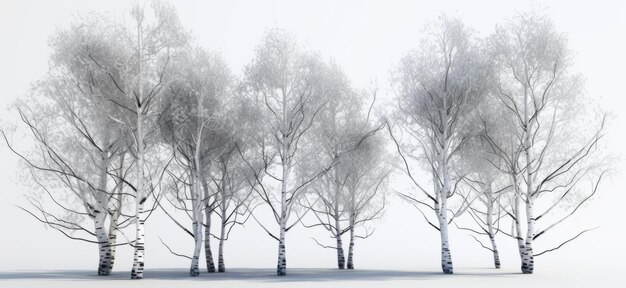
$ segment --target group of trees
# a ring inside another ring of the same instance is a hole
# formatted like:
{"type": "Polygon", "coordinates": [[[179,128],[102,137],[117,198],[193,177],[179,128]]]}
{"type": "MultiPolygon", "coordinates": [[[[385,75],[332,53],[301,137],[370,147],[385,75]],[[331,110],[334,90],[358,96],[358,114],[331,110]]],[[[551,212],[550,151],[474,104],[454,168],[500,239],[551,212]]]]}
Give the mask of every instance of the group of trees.
{"type": "Polygon", "coordinates": [[[114,264],[116,246],[129,245],[134,248],[132,279],[143,279],[145,223],[154,211],[163,212],[193,240],[192,256],[176,254],[190,259],[190,276],[200,275],[200,254],[204,245],[207,272],[216,272],[210,238],[219,240],[217,272],[225,272],[224,243],[234,226],[253,219],[278,243],[277,275],[286,275],[286,235],[294,226],[322,227],[334,241],[331,246],[314,240],[319,246],[336,250],[338,269],[353,269],[354,238],[366,238],[373,232],[365,224],[382,216],[391,172],[404,171],[417,194],[398,191],[398,195],[415,205],[429,224],[441,233],[442,272],[453,273],[448,227],[461,214],[474,220],[478,227],[458,227],[477,234],[474,238],[493,253],[496,268],[501,267],[494,235],[499,232],[517,240],[524,274],[533,272],[533,258],[559,248],[585,231],[544,252],[534,253],[533,241],[569,217],[596,192],[602,175],[591,157],[603,132],[604,119],[595,130],[584,130],[575,124],[588,120],[576,101],[582,90],[580,77],[569,72],[572,60],[564,38],[546,17],[524,13],[500,26],[494,34],[481,40],[458,19],[443,17],[426,27],[420,47],[403,57],[392,77],[396,104],[389,116],[375,109],[377,90],[354,89],[339,65],[299,46],[293,36],[279,29],[268,29],[241,77],[232,72],[219,54],[199,47],[181,25],[173,7],[156,1],[149,8],[138,5],[131,10],[132,24],[115,22],[96,13],[77,20],[68,28],[51,37],[50,73],[34,84],[30,96],[14,105],[34,145],[29,151],[15,148],[5,131],[1,131],[9,148],[23,160],[33,186],[32,207],[23,210],[70,238],[99,245],[98,275],[109,275],[114,264]],[[219,233],[212,234],[211,218],[219,217],[219,233]],[[347,262],[342,236],[349,233],[347,262]],[[502,229],[505,219],[510,219],[511,232],[502,229]],[[417,170],[427,171],[428,178],[419,178],[417,170]],[[582,186],[587,179],[593,182],[588,191],[582,186]],[[257,216],[262,210],[272,216],[268,219],[257,216]],[[491,243],[484,245],[479,235],[485,235],[491,243]]]}
{"type": "Polygon", "coordinates": [[[399,193],[422,211],[433,211],[435,215],[422,213],[428,223],[440,232],[443,273],[454,273],[447,226],[458,216],[466,212],[479,228],[458,227],[487,237],[491,244],[487,246],[472,234],[483,247],[493,252],[495,268],[500,268],[499,254],[494,238],[499,231],[518,242],[522,273],[533,273],[534,257],[556,250],[588,230],[564,240],[554,248],[536,253],[533,249],[533,242],[572,215],[595,194],[604,173],[600,164],[592,157],[604,132],[604,117],[588,113],[580,104],[581,77],[570,72],[572,61],[564,36],[556,32],[553,23],[540,13],[524,13],[499,26],[491,36],[480,39],[458,19],[443,17],[428,27],[420,48],[407,54],[402,60],[394,76],[398,112],[389,126],[390,135],[404,164],[402,169],[410,179],[418,194],[399,193]],[[432,174],[432,190],[415,177],[415,169],[424,168],[432,174]],[[504,216],[510,218],[513,227],[510,232],[499,227],[504,216]],[[448,202],[455,198],[455,210],[448,202]]]}

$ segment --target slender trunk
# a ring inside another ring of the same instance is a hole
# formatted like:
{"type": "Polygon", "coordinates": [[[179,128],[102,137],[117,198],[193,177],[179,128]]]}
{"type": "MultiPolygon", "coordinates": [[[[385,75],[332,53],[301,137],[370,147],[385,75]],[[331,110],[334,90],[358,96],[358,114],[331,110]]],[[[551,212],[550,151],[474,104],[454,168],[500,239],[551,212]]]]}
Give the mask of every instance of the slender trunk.
{"type": "MultiPolygon", "coordinates": [[[[281,198],[281,206],[279,240],[278,250],[277,269],[277,276],[285,276],[287,272],[286,263],[286,249],[285,244],[286,220],[286,209],[287,211],[286,202],[287,187],[288,173],[288,163],[283,163],[282,168],[282,173],[281,198]]],[[[286,144],[283,142],[283,157],[287,157],[286,152],[287,154],[286,144]]],[[[283,141],[287,140],[283,136],[283,141]]]]}
{"type": "Polygon", "coordinates": [[[210,243],[211,233],[210,235],[211,221],[211,211],[208,210],[209,209],[209,205],[207,205],[207,212],[206,210],[205,217],[206,226],[205,229],[205,239],[204,246],[206,262],[207,272],[209,273],[213,273],[216,271],[212,255],[212,252],[210,243]]]}
{"type": "MultiPolygon", "coordinates": [[[[193,167],[191,172],[192,180],[191,190],[192,210],[192,225],[194,237],[194,246],[193,255],[191,260],[190,271],[190,276],[197,276],[200,274],[199,269],[199,259],[202,246],[202,222],[201,224],[202,217],[202,213],[201,208],[203,207],[201,201],[199,185],[198,173],[193,167]]],[[[197,171],[197,168],[196,163],[193,164],[197,171]]]]}
{"type": "Polygon", "coordinates": [[[285,238],[285,231],[283,221],[281,221],[281,222],[278,251],[277,276],[286,276],[286,259],[285,238]]]}
{"type": "Polygon", "coordinates": [[[143,277],[144,268],[145,246],[145,231],[143,215],[144,213],[143,204],[138,204],[137,206],[136,227],[136,238],[134,245],[135,249],[133,262],[133,266],[131,272],[131,279],[142,279],[143,277]]]}
{"type": "Polygon", "coordinates": [[[104,218],[101,211],[96,213],[95,228],[95,233],[98,240],[99,246],[99,255],[98,276],[108,276],[111,271],[111,246],[108,237],[107,233],[104,228],[104,224],[103,222],[104,218]]]}
{"type": "Polygon", "coordinates": [[[109,165],[108,151],[104,150],[101,154],[99,181],[98,188],[94,192],[97,203],[94,210],[93,208],[95,233],[99,244],[99,256],[98,275],[103,276],[108,276],[111,271],[111,246],[109,241],[108,234],[104,226],[108,212],[108,202],[107,179],[108,163],[109,165]]]}
{"type": "Polygon", "coordinates": [[[447,136],[447,130],[444,128],[443,139],[442,156],[440,169],[443,177],[443,181],[439,195],[440,207],[438,211],[436,211],[438,215],[441,243],[441,266],[444,274],[453,274],[453,264],[449,245],[448,222],[447,214],[448,212],[447,203],[450,185],[449,181],[448,156],[447,152],[448,147],[447,136]]]}
{"type": "Polygon", "coordinates": [[[521,193],[516,176],[515,175],[515,170],[510,176],[512,179],[513,186],[515,190],[514,205],[513,209],[515,214],[514,225],[515,231],[514,235],[517,241],[518,245],[518,251],[521,259],[523,259],[525,249],[525,245],[524,240],[522,237],[521,215],[520,211],[521,207],[521,193]]]}
{"type": "Polygon", "coordinates": [[[215,267],[213,259],[212,254],[210,243],[211,236],[210,232],[211,228],[211,220],[212,208],[210,204],[211,203],[209,195],[208,185],[205,178],[202,178],[202,185],[204,193],[205,206],[204,213],[205,211],[204,244],[205,256],[207,271],[209,273],[215,273],[215,267]]]}
{"type": "Polygon", "coordinates": [[[334,232],[336,239],[336,244],[338,267],[340,269],[345,269],[345,259],[342,241],[341,233],[340,218],[339,205],[341,190],[340,180],[338,176],[338,172],[337,169],[334,169],[335,179],[334,183],[335,187],[334,204],[335,231],[334,232]]]}
{"type": "Polygon", "coordinates": [[[533,250],[532,245],[534,234],[534,224],[535,222],[533,212],[533,203],[532,198],[530,195],[526,205],[527,229],[527,235],[522,255],[522,264],[521,269],[523,274],[532,274],[534,270],[534,254],[533,250]]]}
{"type": "Polygon", "coordinates": [[[109,270],[112,271],[114,266],[117,241],[118,220],[121,214],[120,210],[118,210],[122,208],[118,208],[111,217],[108,236],[110,247],[110,257],[109,270]]]}
{"type": "MultiPolygon", "coordinates": [[[[448,228],[447,217],[443,216],[439,216],[441,217],[440,227],[441,245],[441,264],[442,270],[444,274],[453,274],[453,266],[450,249],[449,245],[448,234],[448,228]]],[[[442,205],[442,210],[446,212],[446,205],[442,205]]],[[[445,196],[441,201],[445,201],[445,196]]],[[[440,212],[441,214],[446,213],[444,212],[440,212]]]]}
{"type": "MultiPolygon", "coordinates": [[[[219,242],[218,257],[218,272],[225,272],[225,267],[223,251],[225,237],[225,233],[227,228],[227,224],[225,220],[223,218],[221,225],[220,238],[219,242]]],[[[225,217],[225,214],[221,214],[224,216],[221,217],[225,217]]],[[[224,213],[227,211],[222,211],[222,213],[224,213]]]]}
{"type": "MultiPolygon", "coordinates": [[[[532,165],[533,159],[531,148],[532,147],[531,136],[532,125],[529,115],[530,113],[529,108],[529,95],[525,84],[524,89],[525,103],[524,114],[525,128],[524,150],[526,161],[526,182],[527,186],[525,196],[527,226],[526,240],[524,244],[524,248],[522,254],[522,262],[521,269],[523,274],[532,274],[534,269],[534,256],[532,247],[532,243],[534,236],[534,224],[535,222],[533,210],[534,199],[533,192],[534,169],[532,165]]],[[[525,73],[526,79],[528,79],[527,69],[525,73]]]]}
{"type": "Polygon", "coordinates": [[[211,213],[209,205],[206,205],[205,220],[206,224],[205,231],[205,240],[204,245],[206,261],[207,271],[208,273],[212,273],[216,272],[215,266],[213,258],[212,253],[210,242],[211,234],[210,235],[211,223],[211,217],[212,211],[211,213]]]}
{"type": "Polygon", "coordinates": [[[143,279],[145,248],[145,231],[143,213],[144,215],[144,203],[147,199],[147,194],[144,185],[145,178],[144,163],[144,145],[143,116],[145,107],[143,107],[143,65],[142,20],[137,18],[137,30],[138,72],[138,79],[137,83],[138,89],[138,94],[136,97],[136,131],[135,137],[137,153],[137,174],[136,209],[135,214],[136,234],[134,246],[134,253],[133,266],[131,272],[131,279],[143,279]]]}
{"type": "Polygon", "coordinates": [[[344,269],[345,267],[345,259],[341,235],[341,230],[339,226],[340,225],[338,220],[336,220],[336,230],[335,228],[337,250],[338,268],[340,269],[344,269]]]}
{"type": "Polygon", "coordinates": [[[354,230],[354,226],[351,222],[350,230],[349,228],[350,236],[349,249],[348,254],[347,269],[354,269],[354,262],[353,257],[354,253],[354,249],[355,241],[354,243],[355,237],[354,230]]]}
{"type": "Polygon", "coordinates": [[[220,233],[218,249],[218,272],[225,272],[225,268],[223,252],[223,247],[225,238],[226,228],[228,220],[227,216],[227,203],[229,199],[228,194],[230,191],[228,185],[228,172],[226,160],[222,158],[220,162],[221,166],[221,175],[222,175],[220,183],[219,204],[221,216],[220,229],[220,233]]]}
{"type": "MultiPolygon", "coordinates": [[[[112,271],[115,263],[115,259],[117,243],[117,233],[119,217],[121,216],[122,207],[123,191],[124,183],[120,182],[117,187],[117,191],[114,198],[115,202],[114,211],[111,217],[109,225],[108,236],[111,249],[110,269],[112,273],[112,271]]],[[[124,155],[122,155],[120,159],[120,171],[122,171],[124,160],[124,155]]]]}
{"type": "Polygon", "coordinates": [[[487,196],[487,210],[486,219],[487,229],[488,235],[490,239],[494,260],[494,265],[496,269],[500,269],[500,262],[499,255],[496,244],[494,236],[495,235],[494,231],[493,222],[493,210],[494,206],[493,193],[491,189],[491,182],[486,190],[487,196]]]}
{"type": "Polygon", "coordinates": [[[499,254],[494,237],[490,235],[490,239],[492,247],[494,261],[494,265],[496,269],[499,269],[501,265],[500,261],[499,254]]]}

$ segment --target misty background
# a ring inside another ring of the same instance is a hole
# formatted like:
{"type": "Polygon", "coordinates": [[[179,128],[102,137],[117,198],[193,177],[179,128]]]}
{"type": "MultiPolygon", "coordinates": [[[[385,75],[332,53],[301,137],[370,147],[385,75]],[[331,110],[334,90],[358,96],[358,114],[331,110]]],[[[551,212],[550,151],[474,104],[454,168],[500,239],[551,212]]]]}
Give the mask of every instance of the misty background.
{"type": "MultiPolygon", "coordinates": [[[[376,84],[381,98],[390,98],[389,72],[407,51],[417,46],[421,27],[444,12],[461,18],[481,36],[490,34],[496,24],[532,7],[542,7],[555,23],[557,31],[566,33],[575,58],[572,71],[584,74],[586,95],[611,115],[603,147],[615,157],[610,177],[605,180],[596,196],[547,238],[536,242],[537,251],[548,248],[584,228],[600,226],[557,251],[535,259],[538,273],[546,273],[558,269],[612,274],[619,273],[626,257],[626,249],[623,244],[626,196],[623,166],[626,121],[624,83],[626,60],[626,4],[615,1],[595,1],[584,3],[569,1],[542,1],[541,6],[531,0],[508,3],[500,1],[380,1],[241,1],[168,1],[175,6],[183,26],[193,33],[199,45],[211,51],[219,51],[236,74],[250,61],[266,27],[280,27],[298,36],[298,41],[327,59],[332,58],[340,65],[355,87],[367,87],[376,84]]],[[[67,27],[74,17],[97,11],[119,19],[127,16],[130,1],[0,1],[0,80],[1,86],[0,113],[4,121],[16,121],[14,113],[7,108],[16,98],[25,94],[31,83],[41,78],[47,72],[49,55],[48,38],[55,30],[67,27]]],[[[13,205],[26,205],[15,156],[3,144],[0,150],[0,259],[0,270],[31,269],[95,269],[97,250],[92,244],[70,240],[58,232],[48,228],[13,205]]],[[[390,196],[384,217],[374,224],[377,231],[367,240],[357,240],[356,268],[433,270],[440,266],[439,236],[412,206],[395,196],[390,196]]],[[[275,267],[276,243],[252,220],[243,227],[235,227],[225,247],[227,267],[275,267]]],[[[188,268],[188,260],[171,255],[157,238],[161,238],[177,252],[191,254],[192,240],[161,213],[156,213],[146,223],[146,269],[168,267],[188,268]]],[[[306,229],[300,226],[289,232],[287,256],[289,267],[335,267],[335,251],[319,247],[311,238],[329,241],[326,231],[306,229]]],[[[492,256],[463,231],[450,227],[453,258],[457,267],[490,267],[492,256]]],[[[498,239],[503,267],[519,267],[519,259],[515,241],[500,234],[498,239]]],[[[118,249],[115,271],[130,270],[132,251],[128,246],[118,249]]],[[[389,187],[400,189],[408,184],[408,178],[396,177],[389,187]]]]}

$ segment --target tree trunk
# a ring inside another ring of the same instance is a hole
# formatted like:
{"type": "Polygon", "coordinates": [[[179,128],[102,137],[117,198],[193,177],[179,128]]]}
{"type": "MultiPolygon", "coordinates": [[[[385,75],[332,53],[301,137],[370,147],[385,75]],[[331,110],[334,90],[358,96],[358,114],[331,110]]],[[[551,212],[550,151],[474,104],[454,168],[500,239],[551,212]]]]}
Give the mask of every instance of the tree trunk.
{"type": "MultiPolygon", "coordinates": [[[[287,205],[286,200],[287,189],[288,171],[288,167],[289,163],[282,163],[282,172],[281,195],[281,205],[280,224],[277,266],[277,276],[286,276],[287,272],[286,263],[286,249],[285,244],[286,222],[287,221],[286,216],[287,205]]],[[[283,154],[285,156],[288,151],[284,142],[283,145],[283,154]]],[[[283,141],[286,141],[285,137],[283,137],[283,141]]]]}
{"type": "Polygon", "coordinates": [[[110,256],[109,271],[110,273],[113,269],[115,261],[115,254],[116,252],[117,238],[118,220],[121,214],[120,210],[118,210],[122,208],[120,207],[114,213],[111,217],[108,234],[108,236],[110,247],[110,256]]]}
{"type": "Polygon", "coordinates": [[[142,219],[143,209],[143,204],[139,204],[137,209],[138,215],[136,219],[136,236],[134,246],[135,247],[133,265],[131,272],[131,279],[142,279],[143,277],[144,268],[145,246],[145,229],[144,220],[142,219]]]}
{"type": "Polygon", "coordinates": [[[198,154],[196,152],[193,168],[191,168],[192,183],[191,187],[192,215],[192,225],[194,237],[194,248],[190,268],[190,276],[197,276],[200,274],[199,263],[199,259],[202,248],[203,237],[202,230],[202,210],[203,206],[202,203],[201,190],[199,176],[200,171],[199,166],[198,154]]]}
{"type": "Polygon", "coordinates": [[[136,196],[135,200],[136,206],[135,214],[136,236],[134,246],[134,253],[133,266],[131,272],[131,279],[143,279],[145,248],[145,229],[144,225],[145,219],[143,218],[144,210],[144,203],[147,199],[147,194],[144,185],[145,178],[144,155],[144,145],[143,114],[144,116],[143,97],[143,40],[142,19],[137,18],[137,38],[138,68],[138,76],[137,81],[138,95],[136,95],[136,124],[135,141],[137,164],[136,162],[137,176],[136,196]]]}
{"type": "Polygon", "coordinates": [[[441,248],[441,262],[442,270],[444,274],[453,274],[453,265],[449,246],[448,235],[448,230],[447,219],[443,219],[445,220],[440,224],[441,248]]]}
{"type": "Polygon", "coordinates": [[[494,265],[496,269],[499,269],[501,265],[499,257],[499,254],[494,237],[490,235],[490,239],[492,247],[493,254],[494,260],[494,265]]]}
{"type": "Polygon", "coordinates": [[[206,206],[205,219],[206,225],[204,235],[205,233],[204,246],[206,261],[207,271],[208,273],[212,273],[216,272],[216,271],[212,255],[211,247],[210,243],[211,233],[210,235],[211,221],[211,215],[212,213],[208,204],[206,206]]]}
{"type": "Polygon", "coordinates": [[[210,200],[208,186],[204,177],[202,179],[202,185],[204,193],[205,207],[204,211],[205,215],[204,240],[204,245],[206,264],[208,274],[209,273],[215,273],[215,267],[212,255],[210,243],[211,233],[210,235],[211,225],[211,220],[212,208],[210,204],[210,200]]]}
{"type": "Polygon", "coordinates": [[[337,250],[338,268],[340,269],[344,269],[345,267],[345,260],[344,251],[342,245],[342,239],[340,233],[341,233],[339,229],[336,229],[337,250]]]}
{"type": "MultiPolygon", "coordinates": [[[[526,239],[521,256],[522,263],[521,268],[523,274],[532,274],[534,269],[534,256],[532,247],[532,243],[534,236],[534,227],[535,221],[533,213],[533,190],[534,168],[532,164],[534,161],[531,148],[532,148],[531,134],[533,123],[531,120],[529,108],[529,100],[531,97],[528,91],[528,86],[524,83],[524,137],[524,150],[526,162],[526,200],[525,198],[526,210],[527,228],[526,239]]],[[[528,70],[525,70],[525,79],[529,79],[528,70]]]]}
{"type": "MultiPolygon", "coordinates": [[[[487,209],[486,220],[488,236],[489,236],[492,248],[492,251],[494,259],[494,265],[496,269],[500,269],[500,263],[499,254],[495,240],[493,224],[494,224],[493,217],[493,209],[494,204],[493,193],[491,187],[491,183],[489,183],[486,191],[487,193],[487,209]]],[[[500,220],[495,220],[498,221],[500,220]]]]}
{"type": "MultiPolygon", "coordinates": [[[[442,157],[441,166],[441,171],[443,178],[442,188],[439,193],[439,200],[441,203],[438,212],[437,210],[439,223],[441,243],[441,266],[444,274],[453,274],[453,264],[449,245],[449,241],[447,213],[448,213],[447,202],[450,184],[449,181],[449,174],[447,160],[448,160],[447,153],[447,142],[444,142],[442,157]]],[[[444,133],[444,138],[445,140],[448,134],[444,133]]]]}
{"type": "Polygon", "coordinates": [[[530,198],[526,201],[527,231],[526,240],[524,246],[522,257],[522,262],[521,269],[523,274],[532,274],[534,269],[534,254],[532,246],[534,235],[534,225],[535,221],[533,211],[533,205],[532,196],[527,196],[530,198]]]}
{"type": "Polygon", "coordinates": [[[98,276],[108,276],[111,271],[111,247],[107,232],[104,226],[106,218],[108,215],[108,203],[109,197],[107,189],[107,175],[109,160],[108,156],[108,151],[105,149],[101,154],[99,182],[97,190],[93,191],[97,202],[96,207],[92,210],[96,236],[99,244],[99,255],[98,276]]]}
{"type": "Polygon", "coordinates": [[[347,268],[348,269],[354,269],[354,260],[353,262],[354,249],[355,241],[354,243],[355,238],[354,231],[354,226],[355,225],[351,224],[350,231],[350,238],[348,255],[347,268]]]}
{"type": "Polygon", "coordinates": [[[98,240],[99,246],[99,253],[98,276],[108,276],[111,271],[111,246],[108,238],[107,233],[104,228],[102,212],[96,212],[95,227],[95,233],[98,240]]]}
{"type": "MultiPolygon", "coordinates": [[[[218,272],[225,272],[225,267],[223,251],[225,236],[226,228],[227,225],[225,220],[222,220],[221,227],[219,244],[218,253],[218,272]]],[[[224,216],[221,217],[225,217],[225,214],[221,214],[224,216]]],[[[227,211],[223,211],[222,213],[226,212],[227,211]]]]}
{"type": "Polygon", "coordinates": [[[341,232],[339,206],[341,190],[342,188],[340,184],[340,181],[337,169],[334,169],[334,193],[335,191],[334,200],[334,209],[335,229],[334,233],[336,238],[336,245],[337,255],[338,269],[345,269],[345,259],[342,240],[341,236],[341,232]]]}
{"type": "Polygon", "coordinates": [[[285,238],[285,234],[284,223],[283,225],[281,221],[280,235],[279,240],[278,253],[277,274],[279,276],[286,276],[287,272],[286,267],[286,259],[285,238]]]}
{"type": "Polygon", "coordinates": [[[199,265],[199,259],[202,246],[202,224],[197,221],[193,222],[194,240],[194,248],[193,255],[190,268],[190,276],[197,276],[200,274],[199,265]]]}

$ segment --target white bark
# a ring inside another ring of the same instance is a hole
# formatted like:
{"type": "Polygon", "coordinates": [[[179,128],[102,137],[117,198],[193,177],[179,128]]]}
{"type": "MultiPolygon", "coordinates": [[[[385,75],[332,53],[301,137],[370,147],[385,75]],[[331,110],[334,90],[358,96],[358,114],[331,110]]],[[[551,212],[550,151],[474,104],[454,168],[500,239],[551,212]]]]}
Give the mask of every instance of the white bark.
{"type": "Polygon", "coordinates": [[[351,221],[351,225],[349,230],[350,239],[348,253],[347,269],[354,269],[354,258],[353,260],[354,254],[355,237],[354,230],[354,221],[351,221]]]}
{"type": "Polygon", "coordinates": [[[143,55],[143,33],[141,20],[137,19],[138,63],[138,79],[137,83],[138,89],[138,93],[136,103],[136,115],[137,113],[136,124],[135,140],[137,163],[137,182],[135,219],[136,229],[136,234],[134,246],[134,255],[133,264],[131,272],[131,279],[143,279],[145,244],[144,211],[144,203],[148,197],[144,185],[145,178],[144,147],[144,128],[143,130],[144,113],[142,104],[143,98],[143,73],[142,69],[143,55]]]}
{"type": "Polygon", "coordinates": [[[342,232],[340,223],[341,223],[340,218],[341,216],[339,210],[339,205],[341,190],[341,185],[337,176],[338,174],[335,168],[335,179],[334,183],[335,187],[334,211],[335,225],[335,229],[334,233],[336,238],[336,244],[338,267],[340,269],[345,269],[345,259],[342,240],[342,232]]]}
{"type": "MultiPolygon", "coordinates": [[[[287,271],[286,270],[286,255],[285,236],[287,219],[286,215],[287,207],[286,201],[287,191],[287,182],[289,174],[289,170],[288,163],[282,163],[282,172],[281,195],[281,202],[279,224],[279,239],[278,248],[277,271],[277,276],[285,276],[287,271]]],[[[283,142],[283,157],[287,157],[287,144],[283,142]]],[[[284,142],[286,139],[286,137],[282,137],[284,142]]]]}
{"type": "Polygon", "coordinates": [[[487,231],[490,241],[492,247],[491,249],[493,254],[494,262],[494,268],[499,269],[501,265],[499,257],[499,254],[495,240],[495,231],[493,225],[493,211],[494,205],[493,192],[491,188],[491,183],[489,183],[486,191],[487,201],[485,202],[487,205],[486,221],[487,227],[487,231]]]}
{"type": "Polygon", "coordinates": [[[210,243],[211,236],[210,232],[211,228],[211,220],[212,208],[210,204],[208,185],[204,179],[203,180],[202,185],[204,190],[205,208],[204,207],[205,213],[205,229],[204,233],[205,235],[204,244],[205,258],[207,270],[208,273],[212,273],[216,272],[210,243]]]}
{"type": "Polygon", "coordinates": [[[223,251],[225,238],[226,236],[227,223],[225,217],[222,220],[221,227],[219,244],[218,253],[218,272],[225,272],[224,252],[223,251]]]}
{"type": "Polygon", "coordinates": [[[198,172],[191,170],[192,181],[191,189],[192,215],[192,226],[194,238],[194,246],[190,269],[190,276],[198,276],[200,272],[199,271],[199,259],[202,246],[203,239],[202,228],[202,213],[201,208],[203,207],[202,202],[199,186],[198,172]]]}

